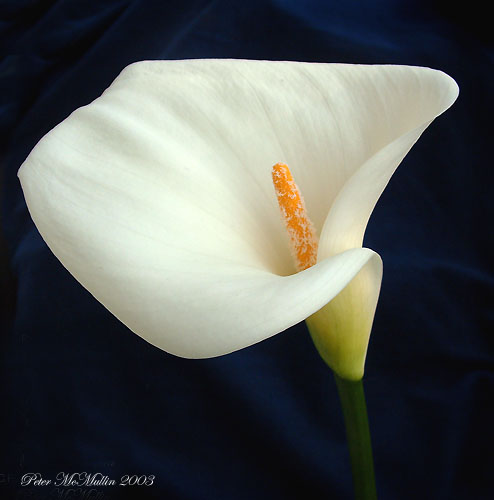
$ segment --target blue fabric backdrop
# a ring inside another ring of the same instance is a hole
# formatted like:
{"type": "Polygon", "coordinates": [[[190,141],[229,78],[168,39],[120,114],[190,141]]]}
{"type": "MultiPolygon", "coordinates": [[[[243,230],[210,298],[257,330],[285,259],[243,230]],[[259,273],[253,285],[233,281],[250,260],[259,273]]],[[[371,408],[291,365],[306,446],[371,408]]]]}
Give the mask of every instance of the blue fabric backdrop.
{"type": "Polygon", "coordinates": [[[366,365],[366,389],[380,500],[493,499],[492,477],[494,357],[492,297],[492,156],[488,150],[492,97],[492,40],[485,12],[473,2],[453,7],[450,3],[388,0],[335,2],[319,0],[185,1],[21,1],[0,3],[2,167],[2,220],[5,246],[2,281],[2,355],[0,477],[0,498],[108,498],[191,500],[352,498],[352,485],[342,417],[332,376],[315,351],[303,323],[256,346],[220,358],[200,361],[183,360],[164,353],[133,334],[85,291],[50,253],[29,216],[15,172],[38,140],[72,111],[99,96],[126,64],[143,59],[172,59],[209,57],[423,65],[443,70],[455,78],[461,90],[458,102],[431,126],[403,162],[377,206],[366,233],[365,245],[381,253],[384,261],[384,278],[366,365]],[[155,475],[154,486],[57,489],[51,486],[20,488],[21,475],[36,471],[51,479],[59,472],[99,472],[115,479],[125,474],[155,475]]]}

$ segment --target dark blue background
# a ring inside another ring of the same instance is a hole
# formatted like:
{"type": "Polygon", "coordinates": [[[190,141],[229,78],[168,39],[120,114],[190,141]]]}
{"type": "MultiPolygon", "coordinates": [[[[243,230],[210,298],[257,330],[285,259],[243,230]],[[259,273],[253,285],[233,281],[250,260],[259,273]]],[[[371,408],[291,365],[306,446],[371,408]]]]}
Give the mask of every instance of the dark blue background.
{"type": "Polygon", "coordinates": [[[30,220],[15,172],[39,139],[76,108],[96,98],[128,63],[143,59],[171,59],[208,57],[422,65],[444,70],[458,81],[461,91],[456,105],[433,123],[402,164],[378,204],[367,230],[365,245],[381,253],[384,261],[384,280],[366,365],[366,388],[380,499],[492,499],[494,344],[492,321],[492,153],[486,142],[492,143],[492,48],[487,15],[475,2],[459,3],[408,1],[183,1],[20,1],[0,4],[1,100],[4,254],[2,281],[2,355],[0,489],[1,498],[84,498],[81,492],[59,497],[53,487],[21,489],[18,482],[24,472],[40,472],[49,479],[59,472],[99,471],[115,479],[124,474],[155,474],[154,487],[98,488],[100,498],[171,499],[351,499],[352,486],[342,418],[332,375],[317,355],[303,324],[260,344],[225,357],[200,361],[180,360],[153,347],[130,332],[73,279],[49,251],[30,220]]]}

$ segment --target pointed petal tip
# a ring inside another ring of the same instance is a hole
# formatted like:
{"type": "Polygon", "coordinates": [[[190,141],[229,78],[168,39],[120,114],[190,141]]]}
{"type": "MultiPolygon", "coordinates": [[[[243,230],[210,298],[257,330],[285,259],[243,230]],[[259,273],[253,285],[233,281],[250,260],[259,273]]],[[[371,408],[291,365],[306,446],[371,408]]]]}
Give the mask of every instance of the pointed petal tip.
{"type": "Polygon", "coordinates": [[[445,111],[455,102],[459,95],[460,91],[459,85],[454,78],[447,73],[443,71],[438,69],[428,68],[423,69],[428,69],[433,72],[435,76],[440,82],[444,89],[444,109],[440,114],[445,111]]]}

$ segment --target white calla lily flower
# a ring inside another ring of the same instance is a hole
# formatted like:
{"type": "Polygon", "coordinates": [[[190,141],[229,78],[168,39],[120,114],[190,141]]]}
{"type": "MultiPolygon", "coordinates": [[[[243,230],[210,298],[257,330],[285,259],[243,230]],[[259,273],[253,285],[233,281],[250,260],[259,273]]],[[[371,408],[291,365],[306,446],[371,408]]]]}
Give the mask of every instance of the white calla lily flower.
{"type": "Polygon", "coordinates": [[[364,232],[373,207],[399,163],[432,120],[452,105],[459,91],[453,79],[439,71],[418,67],[231,60],[190,60],[182,61],[144,61],[127,66],[100,98],[74,112],[40,141],[18,171],[31,216],[48,246],[74,277],[132,331],[168,353],[190,358],[212,357],[238,350],[285,330],[306,318],[320,353],[341,377],[360,379],[381,281],[381,257],[362,246],[364,232]],[[288,164],[296,180],[319,238],[316,265],[297,273],[271,180],[271,167],[279,161],[288,164]]]}

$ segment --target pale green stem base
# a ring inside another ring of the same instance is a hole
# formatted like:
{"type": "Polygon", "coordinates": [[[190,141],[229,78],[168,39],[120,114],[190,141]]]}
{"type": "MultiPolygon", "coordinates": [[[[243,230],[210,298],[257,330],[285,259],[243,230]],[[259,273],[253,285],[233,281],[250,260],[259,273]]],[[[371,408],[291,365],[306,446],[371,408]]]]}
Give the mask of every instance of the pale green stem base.
{"type": "Polygon", "coordinates": [[[357,381],[347,380],[339,377],[338,375],[334,374],[342,407],[346,430],[348,446],[350,454],[354,488],[355,500],[377,500],[375,483],[373,461],[370,436],[363,384],[362,380],[357,381]]]}

